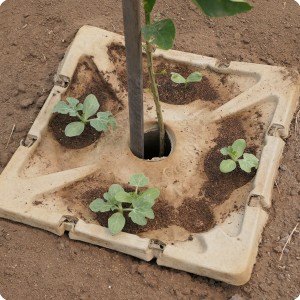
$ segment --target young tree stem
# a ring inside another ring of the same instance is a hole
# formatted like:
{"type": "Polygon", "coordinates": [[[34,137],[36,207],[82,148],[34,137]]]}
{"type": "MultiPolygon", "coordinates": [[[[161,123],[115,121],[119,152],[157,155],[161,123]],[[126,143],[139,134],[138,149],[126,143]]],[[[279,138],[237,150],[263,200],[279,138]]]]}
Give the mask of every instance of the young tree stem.
{"type": "MultiPolygon", "coordinates": [[[[146,47],[147,65],[149,78],[150,82],[150,86],[153,97],[155,104],[159,130],[159,157],[162,157],[164,154],[164,149],[165,127],[164,125],[159,96],[158,89],[156,81],[155,74],[153,67],[153,62],[152,47],[150,43],[146,42],[146,47]]],[[[145,11],[145,21],[146,25],[150,25],[151,23],[151,18],[150,13],[149,13],[145,11]]]]}

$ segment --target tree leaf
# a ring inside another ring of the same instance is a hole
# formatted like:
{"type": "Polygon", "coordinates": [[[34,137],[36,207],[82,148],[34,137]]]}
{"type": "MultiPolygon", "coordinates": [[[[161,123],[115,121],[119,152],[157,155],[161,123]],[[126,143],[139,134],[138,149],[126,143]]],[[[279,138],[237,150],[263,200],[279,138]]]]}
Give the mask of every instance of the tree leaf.
{"type": "Polygon", "coordinates": [[[133,222],[139,225],[143,226],[147,224],[147,221],[144,215],[140,212],[136,210],[134,210],[130,212],[128,216],[130,217],[133,222]]]}
{"type": "Polygon", "coordinates": [[[255,155],[246,153],[244,153],[243,158],[243,159],[238,160],[239,165],[242,170],[248,173],[250,173],[252,169],[253,168],[257,169],[258,167],[259,160],[258,159],[255,155]]]}
{"type": "Polygon", "coordinates": [[[156,0],[143,0],[144,5],[144,9],[147,13],[151,13],[152,10],[155,4],[156,0]]]}
{"type": "Polygon", "coordinates": [[[131,176],[129,180],[129,184],[136,187],[141,187],[145,186],[149,184],[149,178],[147,177],[142,173],[138,173],[131,176]]]}
{"type": "Polygon", "coordinates": [[[65,129],[65,134],[67,137],[71,137],[78,136],[84,131],[85,125],[83,122],[77,121],[79,122],[73,122],[67,125],[65,129]]]}
{"type": "Polygon", "coordinates": [[[119,202],[126,203],[132,203],[132,200],[133,198],[131,194],[124,191],[123,191],[121,192],[120,192],[115,195],[115,199],[119,202]]]}
{"type": "Polygon", "coordinates": [[[53,113],[68,114],[71,116],[76,116],[77,114],[77,110],[72,107],[65,102],[63,101],[59,101],[54,107],[52,111],[53,113]]]}
{"type": "Polygon", "coordinates": [[[142,30],[142,34],[146,41],[162,49],[167,50],[173,47],[174,42],[175,38],[175,26],[172,20],[170,19],[166,19],[151,23],[153,24],[143,26],[142,30]]]}
{"type": "Polygon", "coordinates": [[[121,232],[125,225],[126,220],[122,213],[118,212],[116,213],[114,213],[108,220],[108,228],[112,235],[114,235],[120,232],[121,232]]]}
{"type": "Polygon", "coordinates": [[[223,173],[228,173],[232,171],[236,168],[236,162],[231,159],[227,159],[229,160],[223,160],[220,165],[220,171],[223,173]]]}
{"type": "Polygon", "coordinates": [[[171,72],[171,79],[174,83],[181,84],[186,83],[186,79],[181,75],[180,74],[175,72],[171,72]]]}
{"type": "Polygon", "coordinates": [[[139,196],[139,198],[142,198],[146,200],[154,200],[158,198],[160,194],[160,190],[157,188],[150,188],[148,189],[139,196]]]}
{"type": "Polygon", "coordinates": [[[107,202],[103,201],[103,199],[97,198],[91,202],[89,206],[92,211],[95,212],[106,212],[112,210],[113,210],[114,206],[111,204],[107,202]]]}
{"type": "Polygon", "coordinates": [[[90,120],[90,125],[98,131],[106,131],[108,130],[108,126],[111,125],[113,129],[116,127],[116,121],[111,112],[98,112],[97,114],[97,118],[93,119],[90,120]]]}
{"type": "Polygon", "coordinates": [[[83,116],[85,120],[87,120],[97,112],[100,106],[100,105],[95,95],[91,94],[85,98],[83,105],[83,116]]]}
{"type": "Polygon", "coordinates": [[[211,17],[218,17],[231,16],[240,13],[246,12],[252,9],[252,6],[250,5],[246,2],[242,0],[193,0],[191,1],[197,5],[205,14],[211,17]]]}
{"type": "MultiPolygon", "coordinates": [[[[246,141],[243,139],[238,139],[232,144],[233,154],[234,157],[232,157],[235,161],[242,156],[246,147],[246,141]]],[[[230,156],[230,153],[229,154],[230,156]]]]}
{"type": "Polygon", "coordinates": [[[187,83],[200,82],[202,79],[202,74],[199,72],[197,71],[192,73],[187,77],[186,81],[187,83]]]}

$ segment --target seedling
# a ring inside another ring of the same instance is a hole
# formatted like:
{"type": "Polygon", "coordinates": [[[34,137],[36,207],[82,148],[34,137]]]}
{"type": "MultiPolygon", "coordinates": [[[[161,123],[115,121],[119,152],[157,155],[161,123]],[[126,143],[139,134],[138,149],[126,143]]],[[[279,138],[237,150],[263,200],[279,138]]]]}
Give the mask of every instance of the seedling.
{"type": "Polygon", "coordinates": [[[186,78],[185,78],[181,75],[179,73],[171,72],[171,79],[174,83],[181,84],[185,84],[185,86],[190,83],[200,82],[202,79],[202,74],[199,72],[197,71],[192,73],[186,78]]]}
{"type": "Polygon", "coordinates": [[[228,156],[232,159],[223,160],[220,165],[220,171],[224,173],[228,173],[231,172],[236,169],[237,163],[237,161],[241,169],[247,173],[251,173],[252,168],[258,169],[259,160],[255,155],[247,153],[243,153],[246,147],[246,141],[243,139],[237,139],[232,145],[232,146],[225,147],[220,150],[220,152],[225,156],[229,155],[228,156]],[[243,156],[242,160],[240,157],[243,156]]]}
{"type": "Polygon", "coordinates": [[[154,219],[155,216],[152,207],[160,194],[159,188],[149,188],[143,191],[139,191],[139,188],[144,187],[149,184],[149,178],[144,175],[141,172],[140,174],[136,174],[130,177],[129,184],[135,188],[135,192],[126,192],[120,184],[112,184],[107,192],[103,196],[104,200],[100,198],[93,200],[89,206],[93,212],[103,212],[116,211],[108,220],[108,228],[112,235],[114,235],[122,231],[125,225],[126,221],[124,216],[124,212],[129,212],[128,215],[134,223],[143,226],[147,224],[147,219],[154,219]]]}
{"type": "Polygon", "coordinates": [[[67,125],[65,129],[65,136],[70,137],[79,136],[84,130],[86,125],[89,124],[95,129],[100,132],[108,130],[109,124],[114,129],[116,126],[116,121],[111,112],[110,111],[104,112],[97,112],[100,105],[96,97],[92,93],[85,98],[84,103],[80,103],[78,99],[71,97],[66,98],[67,103],[64,101],[59,101],[53,109],[53,113],[68,114],[79,119],[79,121],[72,122],[67,125]],[[97,113],[96,118],[90,119],[89,118],[96,114],[97,113]]]}

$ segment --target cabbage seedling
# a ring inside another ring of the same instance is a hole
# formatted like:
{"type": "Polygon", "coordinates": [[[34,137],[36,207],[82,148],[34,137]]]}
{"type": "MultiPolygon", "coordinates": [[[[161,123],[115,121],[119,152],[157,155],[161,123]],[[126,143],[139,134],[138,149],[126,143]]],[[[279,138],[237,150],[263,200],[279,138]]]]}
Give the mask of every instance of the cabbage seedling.
{"type": "Polygon", "coordinates": [[[108,220],[108,228],[112,235],[114,235],[122,231],[125,225],[126,221],[124,216],[124,212],[129,212],[128,215],[134,223],[143,226],[147,224],[147,219],[154,219],[155,216],[152,207],[160,194],[159,188],[149,188],[143,191],[139,191],[139,188],[144,187],[149,184],[149,178],[144,175],[141,172],[140,174],[136,174],[130,177],[129,184],[135,188],[135,192],[126,192],[120,184],[112,184],[107,192],[103,196],[104,199],[98,198],[92,201],[89,206],[93,212],[103,212],[116,211],[108,220]]]}
{"type": "Polygon", "coordinates": [[[79,136],[84,130],[86,125],[88,124],[98,131],[107,131],[110,124],[114,130],[116,126],[116,121],[111,112],[110,111],[104,112],[97,112],[100,106],[100,105],[96,97],[92,93],[85,98],[84,103],[80,103],[78,99],[71,97],[66,98],[67,103],[64,101],[59,101],[53,109],[53,113],[67,114],[71,116],[79,119],[79,121],[72,122],[67,125],[65,129],[65,136],[70,137],[79,136]],[[91,119],[89,118],[96,114],[97,113],[96,117],[91,119]]]}
{"type": "Polygon", "coordinates": [[[185,78],[181,75],[179,73],[171,72],[171,79],[174,83],[181,84],[185,84],[186,87],[188,83],[192,83],[199,82],[202,80],[202,74],[199,72],[197,71],[192,73],[186,78],[185,78]]]}
{"type": "Polygon", "coordinates": [[[223,160],[220,165],[220,171],[224,173],[228,173],[231,172],[236,169],[237,163],[237,161],[241,169],[247,173],[251,173],[252,168],[258,169],[259,160],[255,155],[247,153],[243,153],[246,147],[246,141],[243,139],[237,139],[231,146],[225,147],[220,150],[221,153],[226,156],[229,155],[230,159],[223,160]],[[243,156],[242,160],[240,157],[242,157],[243,156]]]}

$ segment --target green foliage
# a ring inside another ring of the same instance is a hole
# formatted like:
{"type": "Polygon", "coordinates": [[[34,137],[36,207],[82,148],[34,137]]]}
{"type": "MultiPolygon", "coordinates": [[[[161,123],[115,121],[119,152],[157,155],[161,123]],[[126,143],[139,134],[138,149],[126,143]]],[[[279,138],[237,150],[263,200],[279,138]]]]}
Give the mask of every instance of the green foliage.
{"type": "Polygon", "coordinates": [[[246,141],[243,139],[238,139],[230,146],[222,148],[220,151],[224,156],[228,156],[231,158],[229,159],[223,160],[220,165],[220,171],[224,173],[228,173],[236,169],[237,163],[239,164],[240,168],[244,171],[248,173],[250,173],[252,169],[253,168],[257,169],[258,167],[259,161],[254,154],[243,153],[246,148],[246,141]],[[241,159],[242,155],[244,157],[241,159]]]}
{"type": "Polygon", "coordinates": [[[175,38],[175,26],[172,20],[170,19],[164,19],[159,21],[158,21],[151,24],[146,24],[142,29],[142,33],[145,40],[151,44],[156,46],[161,49],[166,50],[171,49],[173,46],[175,38]]]}
{"type": "Polygon", "coordinates": [[[127,192],[118,184],[111,185],[108,191],[103,196],[104,199],[98,198],[92,201],[89,207],[94,212],[101,212],[116,211],[108,220],[108,230],[114,235],[122,231],[126,221],[124,216],[124,212],[129,212],[128,215],[134,223],[143,226],[147,224],[147,219],[154,219],[155,216],[152,207],[160,194],[159,188],[149,188],[143,191],[139,191],[139,187],[144,187],[149,184],[149,178],[141,173],[130,176],[129,184],[135,188],[135,192],[127,192]],[[124,202],[126,204],[125,209],[123,206],[124,202]]]}
{"type": "Polygon", "coordinates": [[[202,74],[199,72],[197,71],[192,73],[186,78],[185,78],[181,75],[179,73],[171,72],[171,79],[174,83],[183,84],[188,85],[186,84],[191,83],[200,82],[202,79],[202,74]]]}
{"type": "MultiPolygon", "coordinates": [[[[149,16],[148,23],[146,20],[146,25],[142,29],[142,34],[146,41],[164,50],[172,49],[174,43],[175,37],[176,32],[174,22],[170,19],[165,19],[151,23],[150,19],[150,15],[157,0],[143,0],[145,14],[149,16]]],[[[204,12],[207,16],[212,17],[219,17],[232,16],[236,14],[246,12],[252,9],[252,6],[243,0],[192,0],[193,3],[204,12]]]]}
{"type": "Polygon", "coordinates": [[[79,121],[72,122],[67,125],[65,129],[65,135],[69,137],[79,136],[83,132],[85,128],[86,124],[90,123],[90,125],[98,131],[108,131],[109,124],[113,129],[116,127],[116,121],[111,112],[97,112],[100,106],[100,105],[96,97],[92,94],[90,94],[84,100],[83,104],[79,102],[79,100],[72,97],[67,97],[66,101],[59,101],[53,109],[53,113],[67,114],[73,117],[78,117],[79,121]],[[89,118],[97,113],[96,117],[92,119],[89,118]]]}
{"type": "Polygon", "coordinates": [[[144,9],[147,13],[151,13],[156,1],[157,0],[143,0],[144,5],[144,9]]]}
{"type": "Polygon", "coordinates": [[[232,16],[236,14],[246,12],[252,9],[252,8],[253,7],[243,0],[192,0],[192,2],[196,4],[196,6],[200,8],[207,16],[212,17],[219,17],[232,16]]]}

